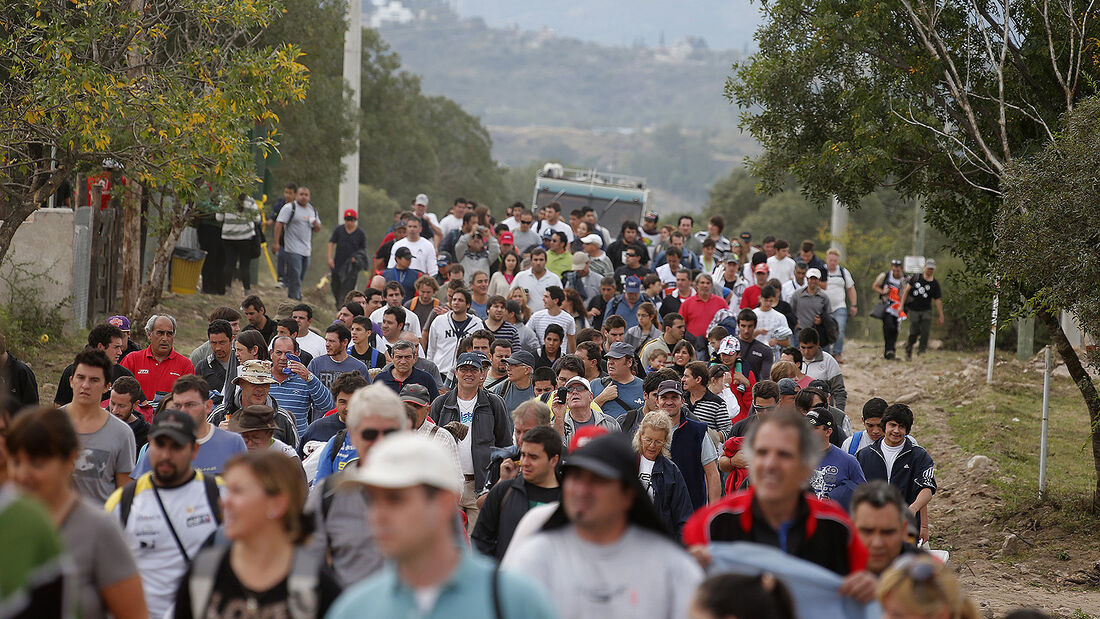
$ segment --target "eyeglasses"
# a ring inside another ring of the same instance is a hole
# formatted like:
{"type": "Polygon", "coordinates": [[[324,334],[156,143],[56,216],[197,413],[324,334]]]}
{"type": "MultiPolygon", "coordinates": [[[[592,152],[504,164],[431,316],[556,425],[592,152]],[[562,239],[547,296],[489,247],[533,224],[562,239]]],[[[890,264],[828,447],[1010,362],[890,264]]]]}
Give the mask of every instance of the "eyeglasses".
{"type": "Polygon", "coordinates": [[[778,403],[770,406],[764,406],[754,405],[754,409],[759,412],[768,412],[773,410],[778,407],[778,403]]]}
{"type": "Polygon", "coordinates": [[[381,430],[375,429],[364,429],[361,433],[362,439],[369,442],[377,440],[381,436],[385,436],[399,431],[395,428],[381,430]]]}
{"type": "Polygon", "coordinates": [[[655,439],[644,437],[639,440],[643,445],[650,446],[663,446],[667,441],[663,439],[655,439]]]}
{"type": "Polygon", "coordinates": [[[567,392],[570,393],[583,392],[588,391],[586,388],[580,385],[578,385],[567,388],[567,392]]]}

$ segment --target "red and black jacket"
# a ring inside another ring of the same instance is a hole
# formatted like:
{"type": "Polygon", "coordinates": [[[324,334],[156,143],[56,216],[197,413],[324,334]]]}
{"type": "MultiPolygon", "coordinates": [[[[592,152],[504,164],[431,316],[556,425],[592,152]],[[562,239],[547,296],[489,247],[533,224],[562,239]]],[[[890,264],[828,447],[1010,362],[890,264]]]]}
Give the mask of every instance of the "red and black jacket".
{"type": "Polygon", "coordinates": [[[749,488],[697,511],[689,520],[683,530],[683,541],[687,546],[708,544],[712,542],[731,542],[744,541],[758,543],[780,548],[791,555],[814,563],[841,575],[845,575],[866,569],[867,551],[856,535],[847,515],[839,505],[831,501],[819,499],[808,493],[802,493],[793,525],[787,530],[785,548],[778,533],[764,519],[754,498],[754,487],[749,488]]]}

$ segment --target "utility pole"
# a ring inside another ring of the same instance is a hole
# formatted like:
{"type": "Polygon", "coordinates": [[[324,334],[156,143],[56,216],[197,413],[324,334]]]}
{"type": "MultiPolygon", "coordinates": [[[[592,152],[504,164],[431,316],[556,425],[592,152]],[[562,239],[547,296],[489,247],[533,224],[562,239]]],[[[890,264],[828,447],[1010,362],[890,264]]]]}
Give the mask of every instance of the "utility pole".
{"type": "Polygon", "coordinates": [[[830,225],[831,233],[831,238],[830,247],[838,249],[842,262],[846,257],[843,240],[846,236],[848,220],[848,211],[846,207],[839,202],[838,198],[834,195],[831,200],[831,221],[830,225]]]}
{"type": "Polygon", "coordinates": [[[344,44],[343,78],[352,92],[352,103],[354,111],[354,149],[342,158],[344,172],[339,188],[337,221],[342,221],[342,213],[348,209],[358,211],[359,159],[359,131],[358,120],[361,97],[360,93],[361,83],[360,73],[361,67],[362,5],[360,0],[349,0],[347,10],[347,28],[344,44]]]}
{"type": "Polygon", "coordinates": [[[923,204],[923,197],[917,196],[915,200],[913,236],[913,255],[918,256],[923,256],[925,249],[925,210],[923,204]]]}

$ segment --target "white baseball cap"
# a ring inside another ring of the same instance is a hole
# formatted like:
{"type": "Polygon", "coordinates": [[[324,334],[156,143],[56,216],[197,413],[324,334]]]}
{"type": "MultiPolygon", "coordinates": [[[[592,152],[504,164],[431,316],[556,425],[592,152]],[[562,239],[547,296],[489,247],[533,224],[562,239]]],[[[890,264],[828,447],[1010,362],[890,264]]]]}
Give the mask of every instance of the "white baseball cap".
{"type": "Polygon", "coordinates": [[[740,340],[735,336],[728,336],[720,342],[718,349],[718,354],[737,355],[740,351],[740,340]]]}
{"type": "Polygon", "coordinates": [[[571,385],[576,384],[580,384],[584,386],[591,393],[591,385],[589,381],[585,378],[580,376],[576,376],[571,378],[565,383],[564,387],[568,388],[571,385]]]}
{"type": "Polygon", "coordinates": [[[428,206],[428,196],[422,193],[417,195],[414,201],[414,204],[419,205],[423,205],[428,206]]]}
{"type": "Polygon", "coordinates": [[[810,268],[806,273],[806,278],[815,278],[820,280],[822,275],[820,270],[816,268],[810,268]]]}
{"type": "Polygon", "coordinates": [[[346,468],[342,483],[354,483],[383,488],[408,488],[425,485],[460,494],[462,489],[451,458],[438,442],[414,432],[399,432],[373,445],[362,466],[346,468]]]}
{"type": "Polygon", "coordinates": [[[596,244],[600,244],[602,240],[600,236],[594,233],[587,235],[581,239],[582,244],[589,244],[587,243],[596,244]]]}

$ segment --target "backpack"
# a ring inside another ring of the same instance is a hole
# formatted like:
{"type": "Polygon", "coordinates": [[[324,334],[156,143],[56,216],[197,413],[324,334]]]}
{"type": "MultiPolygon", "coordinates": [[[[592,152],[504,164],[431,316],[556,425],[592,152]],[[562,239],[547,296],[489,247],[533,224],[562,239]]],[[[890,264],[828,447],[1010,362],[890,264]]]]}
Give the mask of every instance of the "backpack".
{"type": "Polygon", "coordinates": [[[824,347],[835,343],[839,337],[839,326],[835,318],[830,311],[821,315],[822,323],[816,326],[821,338],[820,346],[824,347]]]}
{"type": "MultiPolygon", "coordinates": [[[[318,556],[300,548],[295,550],[290,571],[287,577],[288,606],[290,619],[310,619],[317,616],[319,596],[319,573],[322,565],[318,556]]],[[[188,591],[191,599],[192,619],[198,619],[207,616],[207,609],[213,592],[219,566],[229,550],[230,545],[205,549],[199,553],[192,564],[188,585],[188,591]]]]}
{"type": "Polygon", "coordinates": [[[852,435],[850,445],[849,443],[848,453],[853,456],[857,453],[860,442],[861,444],[863,433],[865,432],[861,430],[856,432],[852,435]]]}
{"type": "MultiPolygon", "coordinates": [[[[203,481],[206,497],[217,524],[221,526],[223,519],[220,503],[220,494],[215,476],[203,474],[203,481]]],[[[120,522],[123,529],[126,527],[135,495],[138,480],[133,480],[124,487],[120,498],[119,507],[120,522]]]]}

